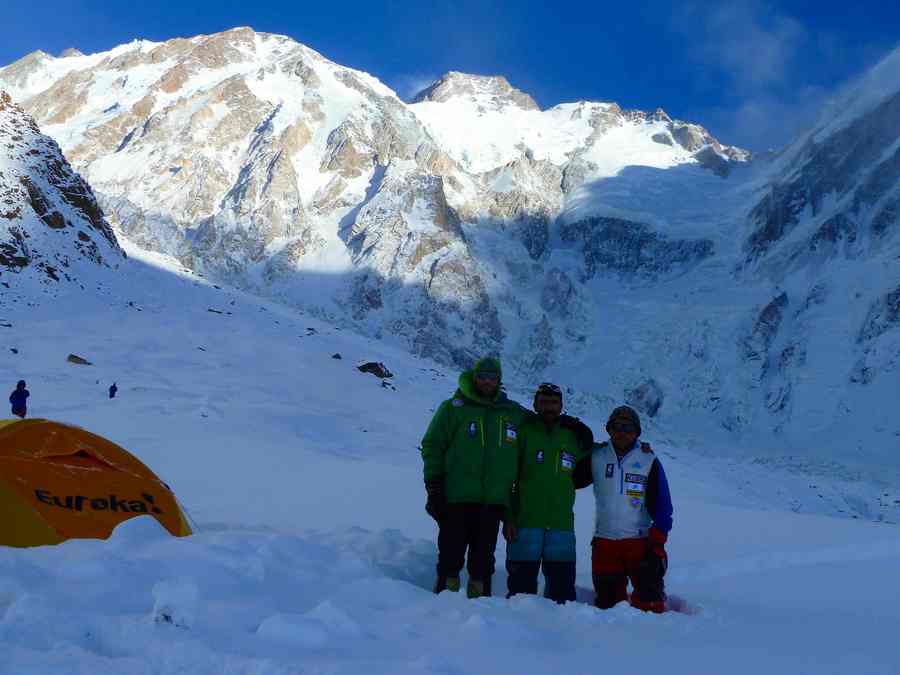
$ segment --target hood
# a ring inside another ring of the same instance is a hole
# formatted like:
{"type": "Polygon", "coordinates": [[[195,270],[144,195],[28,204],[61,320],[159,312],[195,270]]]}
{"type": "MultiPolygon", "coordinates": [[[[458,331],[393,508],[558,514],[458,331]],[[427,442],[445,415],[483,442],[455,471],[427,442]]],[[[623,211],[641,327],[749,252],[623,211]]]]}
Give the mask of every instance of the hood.
{"type": "Polygon", "coordinates": [[[458,381],[458,394],[474,402],[487,406],[491,406],[506,402],[508,399],[506,394],[502,388],[502,384],[499,385],[494,397],[490,399],[484,397],[478,394],[475,388],[474,379],[475,368],[464,371],[460,375],[458,381]]]}

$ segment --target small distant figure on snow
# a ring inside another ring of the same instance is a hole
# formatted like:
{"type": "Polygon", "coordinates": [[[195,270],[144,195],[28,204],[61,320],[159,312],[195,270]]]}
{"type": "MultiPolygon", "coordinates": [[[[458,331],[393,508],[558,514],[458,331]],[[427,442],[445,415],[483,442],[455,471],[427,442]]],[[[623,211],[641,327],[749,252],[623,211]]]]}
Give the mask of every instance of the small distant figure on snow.
{"type": "Polygon", "coordinates": [[[12,414],[24,419],[27,413],[27,407],[26,400],[30,396],[30,392],[26,388],[26,382],[23,380],[19,380],[15,389],[11,394],[9,398],[12,408],[12,414]]]}
{"type": "Polygon", "coordinates": [[[111,399],[115,398],[118,388],[115,382],[109,387],[109,398],[111,399]]]}

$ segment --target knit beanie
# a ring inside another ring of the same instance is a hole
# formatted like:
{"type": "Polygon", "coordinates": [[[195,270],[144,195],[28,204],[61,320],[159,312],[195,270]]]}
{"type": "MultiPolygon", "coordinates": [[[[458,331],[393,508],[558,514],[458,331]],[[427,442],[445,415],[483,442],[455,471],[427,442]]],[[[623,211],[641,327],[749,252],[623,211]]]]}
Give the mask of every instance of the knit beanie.
{"type": "Polygon", "coordinates": [[[611,424],[615,421],[627,421],[635,425],[639,436],[641,433],[641,425],[638,413],[632,408],[628,406],[619,406],[614,409],[610,415],[606,427],[607,432],[609,432],[611,424]]]}

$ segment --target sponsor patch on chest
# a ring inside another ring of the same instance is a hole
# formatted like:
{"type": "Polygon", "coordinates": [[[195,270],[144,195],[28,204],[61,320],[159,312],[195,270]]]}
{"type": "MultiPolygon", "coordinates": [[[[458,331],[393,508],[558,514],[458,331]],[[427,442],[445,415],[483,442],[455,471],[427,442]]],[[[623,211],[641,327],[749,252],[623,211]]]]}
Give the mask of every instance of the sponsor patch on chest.
{"type": "Polygon", "coordinates": [[[574,470],[576,462],[576,458],[574,454],[564,451],[562,451],[560,458],[561,465],[564,470],[574,470]]]}
{"type": "Polygon", "coordinates": [[[514,426],[511,423],[507,422],[504,425],[504,437],[507,442],[515,442],[517,439],[517,432],[514,426]]]}
{"type": "Polygon", "coordinates": [[[614,475],[615,468],[615,464],[609,462],[606,466],[605,473],[605,477],[608,478],[612,478],[614,475]]]}
{"type": "Polygon", "coordinates": [[[535,460],[536,464],[543,464],[544,462],[544,451],[542,450],[537,450],[535,457],[535,460]]]}
{"type": "Polygon", "coordinates": [[[627,495],[633,497],[642,497],[645,493],[647,480],[646,476],[640,474],[626,473],[624,480],[624,487],[627,495]]]}
{"type": "Polygon", "coordinates": [[[470,437],[475,438],[478,433],[478,427],[477,422],[473,421],[469,423],[467,432],[470,437]]]}

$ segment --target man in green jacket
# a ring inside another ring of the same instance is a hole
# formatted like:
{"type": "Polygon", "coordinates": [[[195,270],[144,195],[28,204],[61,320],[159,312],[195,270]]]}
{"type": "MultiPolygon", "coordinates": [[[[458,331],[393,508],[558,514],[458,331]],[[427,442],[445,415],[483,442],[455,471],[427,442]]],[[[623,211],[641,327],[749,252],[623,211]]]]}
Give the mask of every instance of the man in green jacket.
{"type": "Polygon", "coordinates": [[[502,378],[501,364],[496,358],[484,358],[459,376],[459,387],[454,396],[442,403],[436,412],[421,443],[427,499],[426,510],[436,521],[439,526],[437,576],[434,590],[437,594],[444,590],[459,591],[459,576],[468,550],[467,569],[469,574],[468,597],[490,596],[495,563],[494,557],[500,522],[508,517],[512,490],[518,471],[517,429],[528,414],[522,406],[508,399],[501,386],[502,378]]]}
{"type": "Polygon", "coordinates": [[[543,567],[545,582],[544,596],[559,603],[575,600],[576,555],[574,525],[575,486],[573,476],[577,463],[590,452],[593,436],[588,428],[576,418],[562,416],[563,399],[560,387],[544,382],[537,389],[534,400],[534,409],[538,414],[522,424],[518,431],[519,474],[511,517],[505,525],[504,532],[507,542],[508,597],[520,593],[537,593],[538,571],[543,567]]]}

